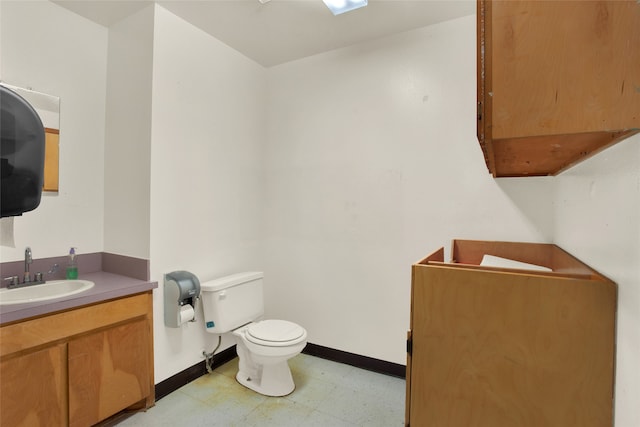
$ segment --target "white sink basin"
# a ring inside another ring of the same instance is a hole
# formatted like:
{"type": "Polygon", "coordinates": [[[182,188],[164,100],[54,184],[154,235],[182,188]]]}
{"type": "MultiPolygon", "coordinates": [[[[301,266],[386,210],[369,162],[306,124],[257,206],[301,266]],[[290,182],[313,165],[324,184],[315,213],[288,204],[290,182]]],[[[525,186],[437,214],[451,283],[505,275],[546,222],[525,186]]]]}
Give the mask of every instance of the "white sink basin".
{"type": "Polygon", "coordinates": [[[18,304],[42,301],[64,297],[84,292],[90,289],[94,286],[94,282],[83,280],[57,280],[47,282],[43,284],[29,286],[11,289],[4,288],[0,290],[0,305],[18,304]]]}

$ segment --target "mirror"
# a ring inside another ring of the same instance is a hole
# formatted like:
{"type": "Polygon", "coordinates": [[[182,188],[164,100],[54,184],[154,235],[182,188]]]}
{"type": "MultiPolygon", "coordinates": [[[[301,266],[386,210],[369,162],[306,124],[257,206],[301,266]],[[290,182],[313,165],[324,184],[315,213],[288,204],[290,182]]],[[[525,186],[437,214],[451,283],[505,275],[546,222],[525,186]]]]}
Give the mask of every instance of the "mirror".
{"type": "Polygon", "coordinates": [[[43,124],[45,132],[45,154],[44,171],[43,192],[59,192],[59,150],[60,128],[60,98],[58,97],[15,86],[0,82],[0,84],[15,92],[26,100],[37,112],[43,124]]]}

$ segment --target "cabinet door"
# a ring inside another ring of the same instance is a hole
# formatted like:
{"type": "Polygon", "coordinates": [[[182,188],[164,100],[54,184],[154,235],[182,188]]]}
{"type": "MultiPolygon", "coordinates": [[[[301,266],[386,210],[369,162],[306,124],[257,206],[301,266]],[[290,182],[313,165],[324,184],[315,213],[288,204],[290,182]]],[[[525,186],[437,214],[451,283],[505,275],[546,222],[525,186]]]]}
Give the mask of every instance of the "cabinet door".
{"type": "Polygon", "coordinates": [[[614,144],[637,133],[640,126],[640,99],[636,84],[640,70],[640,3],[633,1],[508,1],[478,0],[478,137],[489,170],[496,177],[554,175],[614,144]]]}
{"type": "Polygon", "coordinates": [[[638,127],[640,120],[637,115],[640,103],[634,84],[640,71],[640,5],[632,1],[605,2],[545,1],[495,1],[491,3],[491,47],[493,116],[492,130],[494,138],[505,138],[590,132],[638,127]]]}
{"type": "Polygon", "coordinates": [[[0,426],[59,426],[67,424],[66,366],[66,344],[61,344],[16,357],[6,358],[0,362],[0,426]]]}
{"type": "Polygon", "coordinates": [[[506,426],[537,427],[541,426],[590,427],[612,426],[616,288],[608,284],[562,278],[459,269],[451,267],[422,266],[414,269],[412,292],[412,338],[410,408],[410,426],[464,426],[483,427],[506,426]]]}
{"type": "Polygon", "coordinates": [[[150,342],[151,338],[148,321],[141,319],[74,340],[69,343],[69,408],[70,426],[81,426],[92,425],[146,398],[150,393],[149,377],[151,370],[149,364],[151,347],[150,342]]]}

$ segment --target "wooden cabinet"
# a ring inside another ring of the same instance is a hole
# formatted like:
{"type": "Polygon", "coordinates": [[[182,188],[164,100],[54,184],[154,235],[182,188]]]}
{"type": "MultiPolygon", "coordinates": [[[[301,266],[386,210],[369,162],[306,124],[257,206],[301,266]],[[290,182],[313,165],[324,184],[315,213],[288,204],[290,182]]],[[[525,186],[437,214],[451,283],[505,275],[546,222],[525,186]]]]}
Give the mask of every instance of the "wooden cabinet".
{"type": "Polygon", "coordinates": [[[478,0],[478,119],[477,134],[489,171],[496,177],[554,175],[600,151],[640,131],[640,5],[637,1],[530,1],[516,0],[500,1],[478,0]]]}
{"type": "Polygon", "coordinates": [[[150,394],[148,351],[148,332],[145,320],[139,320],[69,341],[69,407],[71,426],[81,426],[92,425],[142,400],[150,394]]]}
{"type": "Polygon", "coordinates": [[[0,426],[62,426],[67,424],[66,365],[66,349],[64,345],[59,344],[10,358],[3,359],[0,363],[0,426]]]}
{"type": "Polygon", "coordinates": [[[444,263],[444,249],[439,250],[412,267],[411,328],[409,335],[407,374],[407,404],[406,425],[464,427],[526,426],[600,427],[613,425],[613,400],[615,349],[616,285],[555,245],[455,240],[453,244],[451,263],[444,263]],[[478,266],[484,254],[550,267],[553,272],[536,272],[525,270],[478,266]]]}
{"type": "Polygon", "coordinates": [[[7,325],[0,328],[0,372],[1,376],[0,425],[48,426],[53,425],[88,426],[93,425],[127,408],[134,409],[148,408],[154,404],[153,352],[152,335],[152,296],[150,292],[7,325]]]}
{"type": "Polygon", "coordinates": [[[45,159],[43,173],[43,191],[57,192],[59,189],[59,130],[45,127],[45,159]]]}

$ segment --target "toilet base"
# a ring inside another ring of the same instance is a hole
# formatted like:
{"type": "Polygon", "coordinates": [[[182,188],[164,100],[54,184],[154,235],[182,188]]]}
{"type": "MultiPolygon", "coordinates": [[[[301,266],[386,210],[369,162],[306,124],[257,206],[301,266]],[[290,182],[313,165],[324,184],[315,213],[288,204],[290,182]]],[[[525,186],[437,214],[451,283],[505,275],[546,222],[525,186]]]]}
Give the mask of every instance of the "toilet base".
{"type": "Polygon", "coordinates": [[[242,385],[258,393],[268,396],[279,397],[287,395],[293,392],[295,387],[289,366],[286,360],[285,361],[273,364],[259,366],[254,375],[249,374],[240,369],[236,376],[236,380],[242,385]]]}

